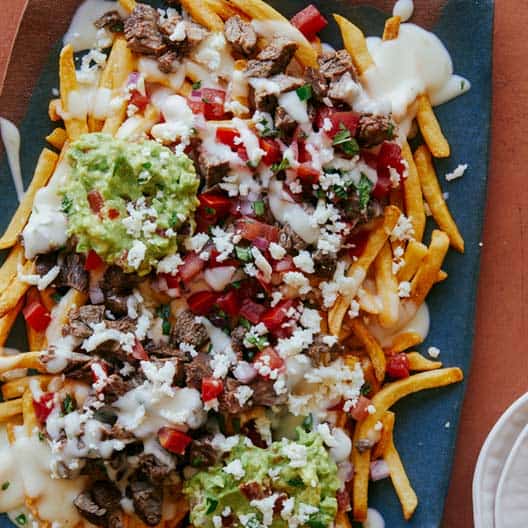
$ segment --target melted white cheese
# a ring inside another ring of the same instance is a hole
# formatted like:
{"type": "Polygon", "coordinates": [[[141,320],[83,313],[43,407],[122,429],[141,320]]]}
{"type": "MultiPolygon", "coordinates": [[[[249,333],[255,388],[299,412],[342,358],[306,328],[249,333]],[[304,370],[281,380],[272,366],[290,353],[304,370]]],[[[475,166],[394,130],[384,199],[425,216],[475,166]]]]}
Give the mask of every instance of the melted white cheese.
{"type": "Polygon", "coordinates": [[[393,16],[399,16],[402,22],[404,22],[411,18],[414,10],[413,0],[398,0],[395,4],[393,8],[393,16]]]}
{"type": "Polygon", "coordinates": [[[6,152],[8,162],[17,195],[18,200],[20,203],[24,195],[24,190],[21,171],[20,160],[20,134],[18,128],[10,121],[4,118],[0,117],[0,133],[6,152]]]}

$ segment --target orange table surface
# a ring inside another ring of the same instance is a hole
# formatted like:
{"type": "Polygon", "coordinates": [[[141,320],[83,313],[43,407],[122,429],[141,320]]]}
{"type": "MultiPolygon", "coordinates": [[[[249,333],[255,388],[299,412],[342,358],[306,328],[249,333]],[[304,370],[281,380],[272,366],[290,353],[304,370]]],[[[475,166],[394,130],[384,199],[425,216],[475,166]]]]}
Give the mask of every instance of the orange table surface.
{"type": "MultiPolygon", "coordinates": [[[[484,231],[473,362],[459,430],[453,472],[446,502],[443,526],[447,528],[469,528],[472,524],[471,483],[478,452],[488,432],[504,409],[516,398],[528,389],[528,355],[524,340],[528,326],[528,308],[524,302],[527,298],[528,262],[524,257],[525,244],[528,240],[528,113],[528,69],[526,65],[528,14],[525,3],[517,0],[497,0],[495,8],[493,57],[493,99],[491,152],[487,206],[484,231]]],[[[23,23],[31,27],[42,41],[42,55],[27,57],[20,43],[13,51],[13,62],[24,61],[28,72],[38,72],[59,28],[67,26],[67,21],[54,19],[43,31],[38,22],[50,19],[43,14],[55,4],[48,0],[31,0],[31,7],[23,23]]],[[[5,75],[16,31],[27,0],[0,0],[0,89],[5,75]]],[[[18,67],[17,74],[7,78],[5,87],[17,85],[20,98],[15,102],[0,94],[0,114],[18,122],[22,118],[36,73],[25,76],[18,67]]],[[[77,1],[60,1],[67,6],[64,17],[69,17],[77,1]]],[[[434,498],[422,498],[422,508],[434,498]]]]}

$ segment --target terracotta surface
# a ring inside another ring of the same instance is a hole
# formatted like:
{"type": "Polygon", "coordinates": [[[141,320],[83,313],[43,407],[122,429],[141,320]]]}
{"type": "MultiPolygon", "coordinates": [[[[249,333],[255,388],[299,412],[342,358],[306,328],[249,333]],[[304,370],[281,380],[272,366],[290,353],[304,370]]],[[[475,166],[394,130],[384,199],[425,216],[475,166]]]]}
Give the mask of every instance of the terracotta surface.
{"type": "MultiPolygon", "coordinates": [[[[444,523],[444,528],[466,528],[472,525],[471,500],[471,481],[478,451],[487,433],[504,409],[516,398],[527,390],[528,355],[523,346],[528,319],[523,301],[526,297],[525,274],[528,270],[528,260],[525,261],[524,245],[528,238],[528,189],[525,164],[528,152],[528,71],[525,67],[525,29],[528,25],[528,10],[521,8],[519,0],[498,0],[495,12],[492,145],[488,195],[482,257],[475,347],[473,365],[463,412],[451,485],[447,499],[444,523]]],[[[28,56],[22,43],[18,42],[13,51],[13,61],[17,64],[21,61],[28,66],[23,72],[8,78],[5,92],[20,94],[15,101],[0,96],[0,113],[16,121],[20,120],[39,69],[30,66],[42,65],[55,36],[67,25],[66,11],[72,13],[77,0],[61,0],[61,11],[66,18],[56,19],[44,29],[38,29],[42,13],[55,3],[48,0],[32,0],[32,8],[22,23],[33,31],[40,44],[38,52],[28,56]]],[[[2,14],[0,21],[0,86],[7,66],[7,59],[26,0],[0,0],[2,14]]],[[[426,507],[427,500],[422,500],[422,507],[426,507]]],[[[393,4],[381,0],[379,4],[393,4]]]]}

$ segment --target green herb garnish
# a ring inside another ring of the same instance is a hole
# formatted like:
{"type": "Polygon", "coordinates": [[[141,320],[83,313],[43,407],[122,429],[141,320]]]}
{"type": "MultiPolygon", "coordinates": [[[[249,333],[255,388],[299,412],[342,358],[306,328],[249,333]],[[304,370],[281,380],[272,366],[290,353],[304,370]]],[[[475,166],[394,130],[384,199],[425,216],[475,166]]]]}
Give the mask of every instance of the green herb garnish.
{"type": "Polygon", "coordinates": [[[66,396],[62,404],[62,406],[63,414],[66,415],[74,411],[76,407],[76,403],[74,399],[72,398],[70,394],[66,394],[66,396]]]}
{"type": "Polygon", "coordinates": [[[275,173],[277,173],[290,167],[290,164],[288,159],[287,158],[283,158],[280,163],[271,165],[271,170],[275,173]]]}
{"type": "Polygon", "coordinates": [[[304,483],[302,479],[299,477],[295,477],[293,478],[288,480],[287,483],[290,486],[297,488],[304,487],[304,483]]]}
{"type": "Polygon", "coordinates": [[[73,204],[73,201],[66,195],[64,195],[61,202],[61,211],[65,213],[69,213],[73,204]]]}
{"type": "Polygon", "coordinates": [[[265,336],[250,336],[246,338],[246,342],[256,347],[259,351],[265,348],[269,343],[266,338],[265,336]]]}
{"type": "Polygon", "coordinates": [[[310,413],[309,415],[305,417],[302,423],[302,425],[306,432],[308,432],[312,430],[313,426],[313,415],[310,413]]]}
{"type": "Polygon", "coordinates": [[[365,382],[362,386],[360,390],[361,395],[367,396],[370,392],[371,392],[372,388],[369,382],[365,382]]]}
{"type": "Polygon", "coordinates": [[[356,140],[351,135],[350,130],[347,129],[343,123],[340,123],[339,130],[334,137],[332,144],[341,148],[345,154],[353,156],[359,153],[359,146],[356,140]]]}
{"type": "Polygon", "coordinates": [[[296,89],[296,92],[298,96],[301,101],[305,101],[311,98],[312,94],[312,88],[310,84],[306,84],[296,89]]]}
{"type": "Polygon", "coordinates": [[[264,202],[260,200],[258,201],[253,202],[252,206],[254,211],[257,216],[263,216],[265,212],[264,202]]]}
{"type": "Polygon", "coordinates": [[[359,198],[359,206],[361,210],[365,209],[370,199],[370,194],[374,184],[370,181],[364,173],[361,173],[361,177],[359,182],[356,186],[357,193],[359,198]]]}
{"type": "Polygon", "coordinates": [[[171,330],[170,321],[169,322],[170,312],[170,307],[167,303],[167,305],[162,305],[156,309],[156,315],[162,319],[162,331],[164,335],[169,335],[171,330]]]}
{"type": "Polygon", "coordinates": [[[192,84],[192,88],[193,90],[197,90],[201,88],[202,81],[197,81],[192,84]]]}
{"type": "Polygon", "coordinates": [[[243,317],[241,317],[239,321],[239,324],[247,330],[248,330],[251,328],[251,324],[248,320],[243,317]]]}
{"type": "Polygon", "coordinates": [[[246,248],[238,246],[236,246],[235,249],[235,254],[237,259],[243,262],[249,262],[253,260],[250,248],[246,248]]]}
{"type": "Polygon", "coordinates": [[[218,500],[207,496],[206,501],[207,506],[206,513],[207,515],[213,513],[216,509],[218,505],[218,500]]]}
{"type": "Polygon", "coordinates": [[[2,484],[1,488],[3,492],[4,491],[8,489],[10,485],[10,482],[8,481],[6,481],[2,484]]]}
{"type": "Polygon", "coordinates": [[[15,519],[15,520],[19,525],[23,525],[22,526],[27,524],[27,518],[25,514],[21,513],[15,519]]]}

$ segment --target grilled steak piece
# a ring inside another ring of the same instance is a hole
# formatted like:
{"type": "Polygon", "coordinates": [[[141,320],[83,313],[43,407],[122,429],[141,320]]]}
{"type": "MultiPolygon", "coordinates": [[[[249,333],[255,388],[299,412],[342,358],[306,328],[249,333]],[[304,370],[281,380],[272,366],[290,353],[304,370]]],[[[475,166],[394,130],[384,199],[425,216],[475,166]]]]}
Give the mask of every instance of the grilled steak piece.
{"type": "Polygon", "coordinates": [[[351,56],[346,50],[343,49],[336,52],[331,52],[323,54],[318,60],[320,68],[319,69],[319,74],[330,81],[342,76],[345,72],[350,72],[354,80],[356,76],[351,56]]]}
{"type": "Polygon", "coordinates": [[[253,391],[252,399],[254,405],[258,406],[261,405],[271,407],[271,406],[285,403],[287,395],[283,394],[279,395],[275,392],[273,380],[269,380],[258,378],[249,384],[249,386],[253,391]]]}
{"type": "Polygon", "coordinates": [[[230,168],[229,161],[223,161],[214,155],[201,153],[198,155],[197,166],[198,170],[206,190],[222,182],[223,178],[227,176],[230,168]]]}
{"type": "Polygon", "coordinates": [[[336,255],[326,253],[318,249],[312,255],[315,267],[316,273],[320,276],[326,278],[332,278],[335,271],[337,259],[336,255]]]}
{"type": "Polygon", "coordinates": [[[112,32],[116,33],[123,32],[124,28],[124,22],[117,10],[112,10],[105,13],[99,18],[94,22],[94,26],[99,29],[105,28],[112,32]]]}
{"type": "Polygon", "coordinates": [[[159,15],[156,9],[146,4],[138,3],[130,15],[125,19],[124,28],[124,34],[129,48],[136,53],[148,55],[160,55],[166,50],[167,46],[159,29],[158,24],[159,15]]]}
{"type": "Polygon", "coordinates": [[[283,73],[293,57],[298,47],[297,43],[285,37],[280,36],[273,39],[273,42],[260,51],[255,59],[248,61],[245,72],[248,77],[269,77],[276,74],[283,73]]]}
{"type": "Polygon", "coordinates": [[[323,336],[319,335],[315,337],[314,341],[307,350],[307,354],[316,365],[327,365],[341,354],[344,352],[344,347],[338,343],[331,345],[326,344],[323,340],[323,336]]]}
{"type": "Polygon", "coordinates": [[[225,38],[233,47],[239,53],[246,55],[250,55],[255,51],[257,43],[257,35],[252,25],[241,19],[238,15],[234,15],[225,22],[224,30],[225,38]]]}
{"type": "Polygon", "coordinates": [[[387,116],[379,115],[365,114],[360,117],[356,134],[358,142],[361,146],[369,148],[380,144],[384,141],[393,139],[395,131],[395,125],[391,118],[387,116]]]}
{"type": "Polygon", "coordinates": [[[291,135],[295,130],[297,126],[297,122],[289,115],[283,107],[278,106],[275,112],[275,116],[274,123],[275,127],[282,132],[287,136],[291,135]]]}
{"type": "Polygon", "coordinates": [[[62,330],[63,335],[72,335],[79,338],[85,339],[89,337],[94,333],[90,326],[92,324],[96,324],[102,322],[104,317],[104,307],[99,305],[86,305],[78,308],[71,309],[68,315],[68,323],[62,330]]]}
{"type": "Polygon", "coordinates": [[[310,85],[312,90],[312,97],[318,101],[322,101],[327,95],[328,89],[328,83],[326,78],[320,72],[320,71],[310,67],[308,67],[305,72],[304,76],[306,83],[310,85]]]}
{"type": "Polygon", "coordinates": [[[290,91],[298,88],[304,84],[304,79],[280,73],[268,79],[269,83],[264,83],[263,86],[251,90],[250,95],[253,105],[258,110],[272,114],[275,110],[278,103],[278,96],[282,93],[290,91]]]}
{"type": "Polygon", "coordinates": [[[197,348],[201,347],[209,338],[206,328],[203,324],[196,321],[194,315],[188,310],[184,310],[177,315],[174,325],[171,331],[170,342],[173,345],[178,345],[181,343],[185,343],[193,346],[197,348]]]}
{"type": "Polygon", "coordinates": [[[288,252],[292,252],[293,250],[300,251],[306,249],[308,245],[291,227],[289,224],[287,224],[281,228],[279,236],[279,244],[288,252]]]}
{"type": "Polygon", "coordinates": [[[210,357],[204,353],[199,353],[191,362],[185,365],[185,372],[186,386],[200,390],[201,390],[202,380],[205,377],[210,377],[213,371],[210,365],[210,357]]]}
{"type": "Polygon", "coordinates": [[[63,287],[74,288],[79,291],[84,292],[88,291],[89,277],[88,273],[84,267],[84,259],[81,255],[74,253],[65,255],[60,267],[60,271],[53,284],[58,288],[63,287]]]}
{"type": "Polygon", "coordinates": [[[162,514],[163,488],[155,485],[147,481],[141,480],[131,480],[129,487],[135,511],[138,516],[143,522],[149,526],[156,526],[161,520],[162,514]]]}

